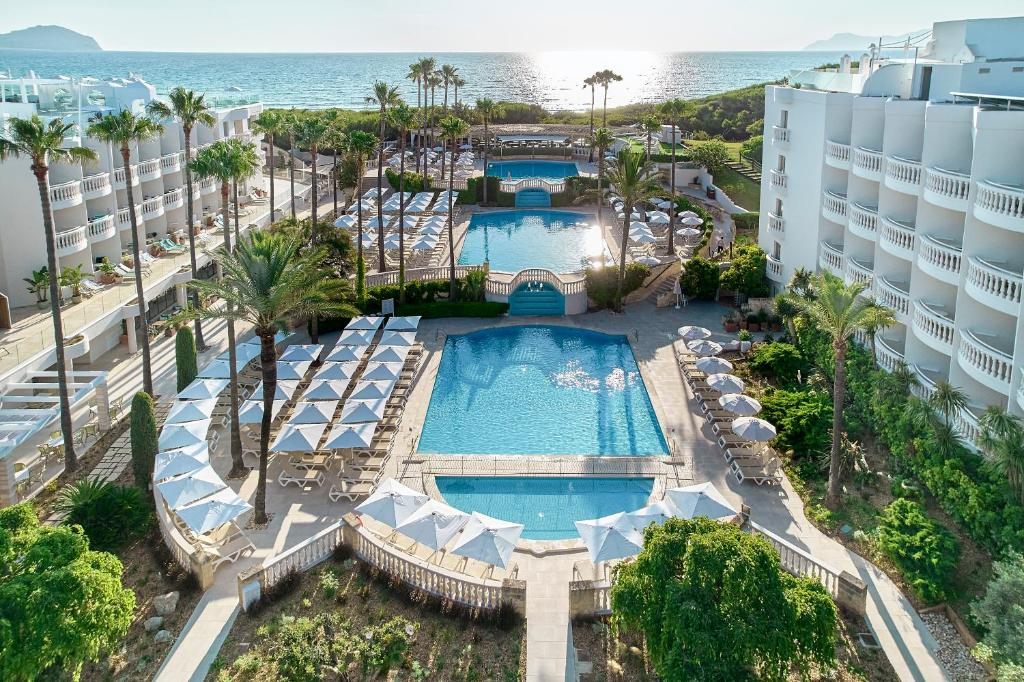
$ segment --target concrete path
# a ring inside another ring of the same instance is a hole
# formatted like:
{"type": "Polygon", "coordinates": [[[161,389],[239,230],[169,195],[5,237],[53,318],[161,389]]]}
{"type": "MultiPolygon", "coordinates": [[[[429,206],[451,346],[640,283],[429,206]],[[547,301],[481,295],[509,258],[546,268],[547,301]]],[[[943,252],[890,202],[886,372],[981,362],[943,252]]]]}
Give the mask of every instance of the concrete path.
{"type": "Polygon", "coordinates": [[[572,560],[576,555],[540,558],[526,556],[516,552],[515,559],[519,567],[519,578],[527,583],[526,615],[526,682],[560,682],[565,679],[567,659],[569,623],[569,585],[572,575],[572,560]]]}

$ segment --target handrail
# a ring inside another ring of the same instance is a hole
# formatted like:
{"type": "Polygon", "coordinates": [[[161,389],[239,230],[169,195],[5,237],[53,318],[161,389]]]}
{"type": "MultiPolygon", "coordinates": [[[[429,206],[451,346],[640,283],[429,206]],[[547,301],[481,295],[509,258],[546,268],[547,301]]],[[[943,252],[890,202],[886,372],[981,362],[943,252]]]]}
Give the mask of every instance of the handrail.
{"type": "Polygon", "coordinates": [[[565,191],[565,181],[550,181],[544,178],[532,177],[515,180],[505,180],[501,181],[500,186],[501,191],[505,192],[514,193],[524,189],[535,188],[544,189],[550,193],[559,193],[565,191]]]}
{"type": "Polygon", "coordinates": [[[778,551],[782,568],[791,574],[802,577],[814,577],[821,581],[834,600],[840,596],[841,571],[836,569],[767,529],[753,522],[749,522],[749,527],[753,533],[764,538],[778,551]]]}
{"type": "MultiPolygon", "coordinates": [[[[438,279],[448,279],[450,272],[449,265],[407,269],[405,273],[405,282],[438,279]]],[[[399,270],[390,270],[365,275],[365,286],[372,286],[396,284],[399,282],[399,270]]],[[[479,264],[456,265],[456,277],[463,277],[472,271],[485,269],[483,265],[479,264]]]]}
{"type": "Polygon", "coordinates": [[[585,279],[577,274],[575,279],[567,280],[560,275],[549,270],[540,268],[532,268],[519,271],[508,282],[489,277],[486,282],[486,291],[494,295],[505,296],[511,295],[520,285],[526,282],[543,282],[551,285],[563,295],[571,295],[586,292],[585,279]]]}
{"type": "Polygon", "coordinates": [[[279,554],[265,559],[261,567],[263,575],[262,590],[270,589],[292,572],[305,571],[331,556],[334,551],[342,542],[342,529],[345,524],[345,520],[339,520],[321,531],[279,554]]]}

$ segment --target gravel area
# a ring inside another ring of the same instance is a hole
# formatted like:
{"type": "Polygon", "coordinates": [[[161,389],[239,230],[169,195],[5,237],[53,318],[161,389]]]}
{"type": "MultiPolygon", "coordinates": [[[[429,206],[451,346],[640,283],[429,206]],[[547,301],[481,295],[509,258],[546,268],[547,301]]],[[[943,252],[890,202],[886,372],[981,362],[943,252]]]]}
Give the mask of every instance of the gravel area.
{"type": "Polygon", "coordinates": [[[984,680],[987,676],[986,670],[971,656],[970,651],[948,618],[943,613],[929,613],[921,616],[924,622],[939,643],[938,658],[951,676],[955,682],[964,681],[984,680]]]}

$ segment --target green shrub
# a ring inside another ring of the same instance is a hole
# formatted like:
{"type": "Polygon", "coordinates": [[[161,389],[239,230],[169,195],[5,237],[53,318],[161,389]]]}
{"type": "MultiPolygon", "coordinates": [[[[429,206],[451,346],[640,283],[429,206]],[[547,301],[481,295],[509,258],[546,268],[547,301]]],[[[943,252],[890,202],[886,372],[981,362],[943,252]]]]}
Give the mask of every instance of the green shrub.
{"type": "MultiPolygon", "coordinates": [[[[587,268],[585,274],[588,297],[600,308],[607,308],[613,305],[617,288],[618,266],[610,266],[597,269],[587,268]]],[[[623,297],[639,288],[650,274],[650,268],[640,263],[628,263],[626,269],[623,284],[623,297]]]]}
{"type": "Polygon", "coordinates": [[[749,356],[748,365],[752,371],[768,379],[786,384],[796,382],[798,372],[807,375],[808,365],[796,347],[787,343],[776,342],[760,345],[754,348],[749,356]]]}
{"type": "Polygon", "coordinates": [[[483,270],[475,270],[466,274],[463,290],[465,300],[470,301],[483,301],[485,297],[485,284],[487,277],[487,273],[483,270]]]}
{"type": "MultiPolygon", "coordinates": [[[[406,192],[416,192],[427,191],[425,176],[407,170],[404,174],[404,188],[406,192]]],[[[385,175],[388,182],[393,189],[397,191],[400,185],[400,174],[390,168],[385,168],[385,175]]]]}
{"type": "Polygon", "coordinates": [[[184,326],[177,330],[175,348],[177,391],[181,391],[194,381],[198,373],[197,356],[195,341],[191,328],[184,326]]]}
{"type": "Polygon", "coordinates": [[[1006,663],[1024,665],[1024,556],[1011,551],[1007,556],[993,564],[993,575],[987,586],[985,594],[971,606],[971,615],[987,631],[982,642],[992,650],[992,659],[1001,664],[1006,663]]]}
{"type": "Polygon", "coordinates": [[[883,511],[877,531],[879,548],[894,563],[917,596],[928,602],[937,602],[949,597],[951,582],[959,557],[959,549],[954,537],[944,528],[928,517],[917,503],[907,499],[896,499],[883,511]]]}
{"type": "Polygon", "coordinates": [[[774,442],[779,449],[785,451],[793,450],[795,458],[824,452],[830,447],[831,441],[830,432],[833,413],[831,398],[824,392],[812,389],[801,389],[791,390],[780,389],[767,392],[760,400],[763,408],[760,416],[776,426],[777,436],[774,442]]]}
{"type": "Polygon", "coordinates": [[[768,295],[769,287],[766,272],[767,256],[757,245],[749,245],[735,249],[730,266],[725,272],[721,274],[720,285],[723,289],[744,294],[749,297],[763,297],[768,295]]]}
{"type": "Polygon", "coordinates": [[[751,211],[749,212],[735,214],[731,215],[737,229],[738,230],[744,230],[757,231],[759,226],[759,213],[751,211]]]}
{"type": "Polygon", "coordinates": [[[763,135],[757,134],[745,141],[741,146],[741,155],[746,159],[760,163],[763,155],[763,135]]]}
{"type": "Polygon", "coordinates": [[[498,317],[504,315],[508,312],[509,303],[488,301],[459,301],[453,302],[440,301],[432,303],[412,304],[400,306],[395,310],[398,315],[418,315],[426,319],[433,319],[455,317],[498,317]]]}
{"type": "Polygon", "coordinates": [[[138,487],[116,485],[105,481],[86,479],[77,482],[62,490],[55,506],[57,511],[66,515],[62,523],[80,525],[89,539],[90,548],[100,551],[116,552],[133,540],[145,534],[151,519],[149,505],[138,487]]]}
{"type": "Polygon", "coordinates": [[[340,588],[340,582],[336,573],[331,570],[325,570],[320,577],[320,589],[325,597],[332,598],[337,594],[340,588]]]}
{"type": "Polygon", "coordinates": [[[683,263],[683,271],[680,277],[680,284],[682,291],[687,297],[705,300],[712,300],[717,296],[721,274],[720,268],[717,264],[698,255],[683,263]]]}
{"type": "Polygon", "coordinates": [[[130,419],[130,437],[132,453],[132,463],[135,482],[140,488],[147,489],[151,482],[156,454],[158,450],[158,438],[153,399],[146,392],[140,391],[132,399],[130,419]]]}

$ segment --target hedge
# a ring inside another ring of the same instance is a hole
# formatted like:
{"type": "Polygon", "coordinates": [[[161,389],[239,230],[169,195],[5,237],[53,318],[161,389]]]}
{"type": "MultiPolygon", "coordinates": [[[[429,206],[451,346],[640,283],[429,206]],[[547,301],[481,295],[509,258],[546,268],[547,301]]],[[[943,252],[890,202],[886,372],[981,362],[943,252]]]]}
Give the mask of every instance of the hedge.
{"type": "Polygon", "coordinates": [[[509,304],[503,302],[475,301],[461,302],[439,301],[434,303],[410,304],[396,307],[396,314],[407,316],[419,315],[426,319],[430,319],[454,317],[498,317],[504,315],[508,312],[509,304]]]}
{"type": "Polygon", "coordinates": [[[731,215],[736,226],[737,230],[746,230],[757,231],[759,224],[759,212],[745,212],[731,215]]]}
{"type": "Polygon", "coordinates": [[[198,373],[197,362],[197,354],[194,337],[190,327],[184,326],[177,331],[175,346],[176,374],[177,392],[181,391],[194,381],[198,373]]]}
{"type": "Polygon", "coordinates": [[[130,416],[130,441],[131,445],[133,473],[136,485],[146,490],[151,482],[156,454],[158,450],[158,439],[153,398],[141,390],[135,394],[132,400],[130,416]]]}
{"type": "Polygon", "coordinates": [[[915,594],[923,600],[933,603],[941,601],[950,595],[952,579],[959,559],[959,549],[955,539],[950,532],[927,516],[916,502],[904,498],[893,501],[882,513],[877,531],[879,548],[897,566],[915,594]]]}
{"type": "MultiPolygon", "coordinates": [[[[596,303],[601,308],[611,307],[614,302],[618,278],[618,266],[612,266],[599,269],[588,268],[585,274],[588,297],[596,303]]],[[[624,297],[641,286],[651,272],[648,266],[636,262],[627,264],[623,285],[623,293],[624,297]]]]}

